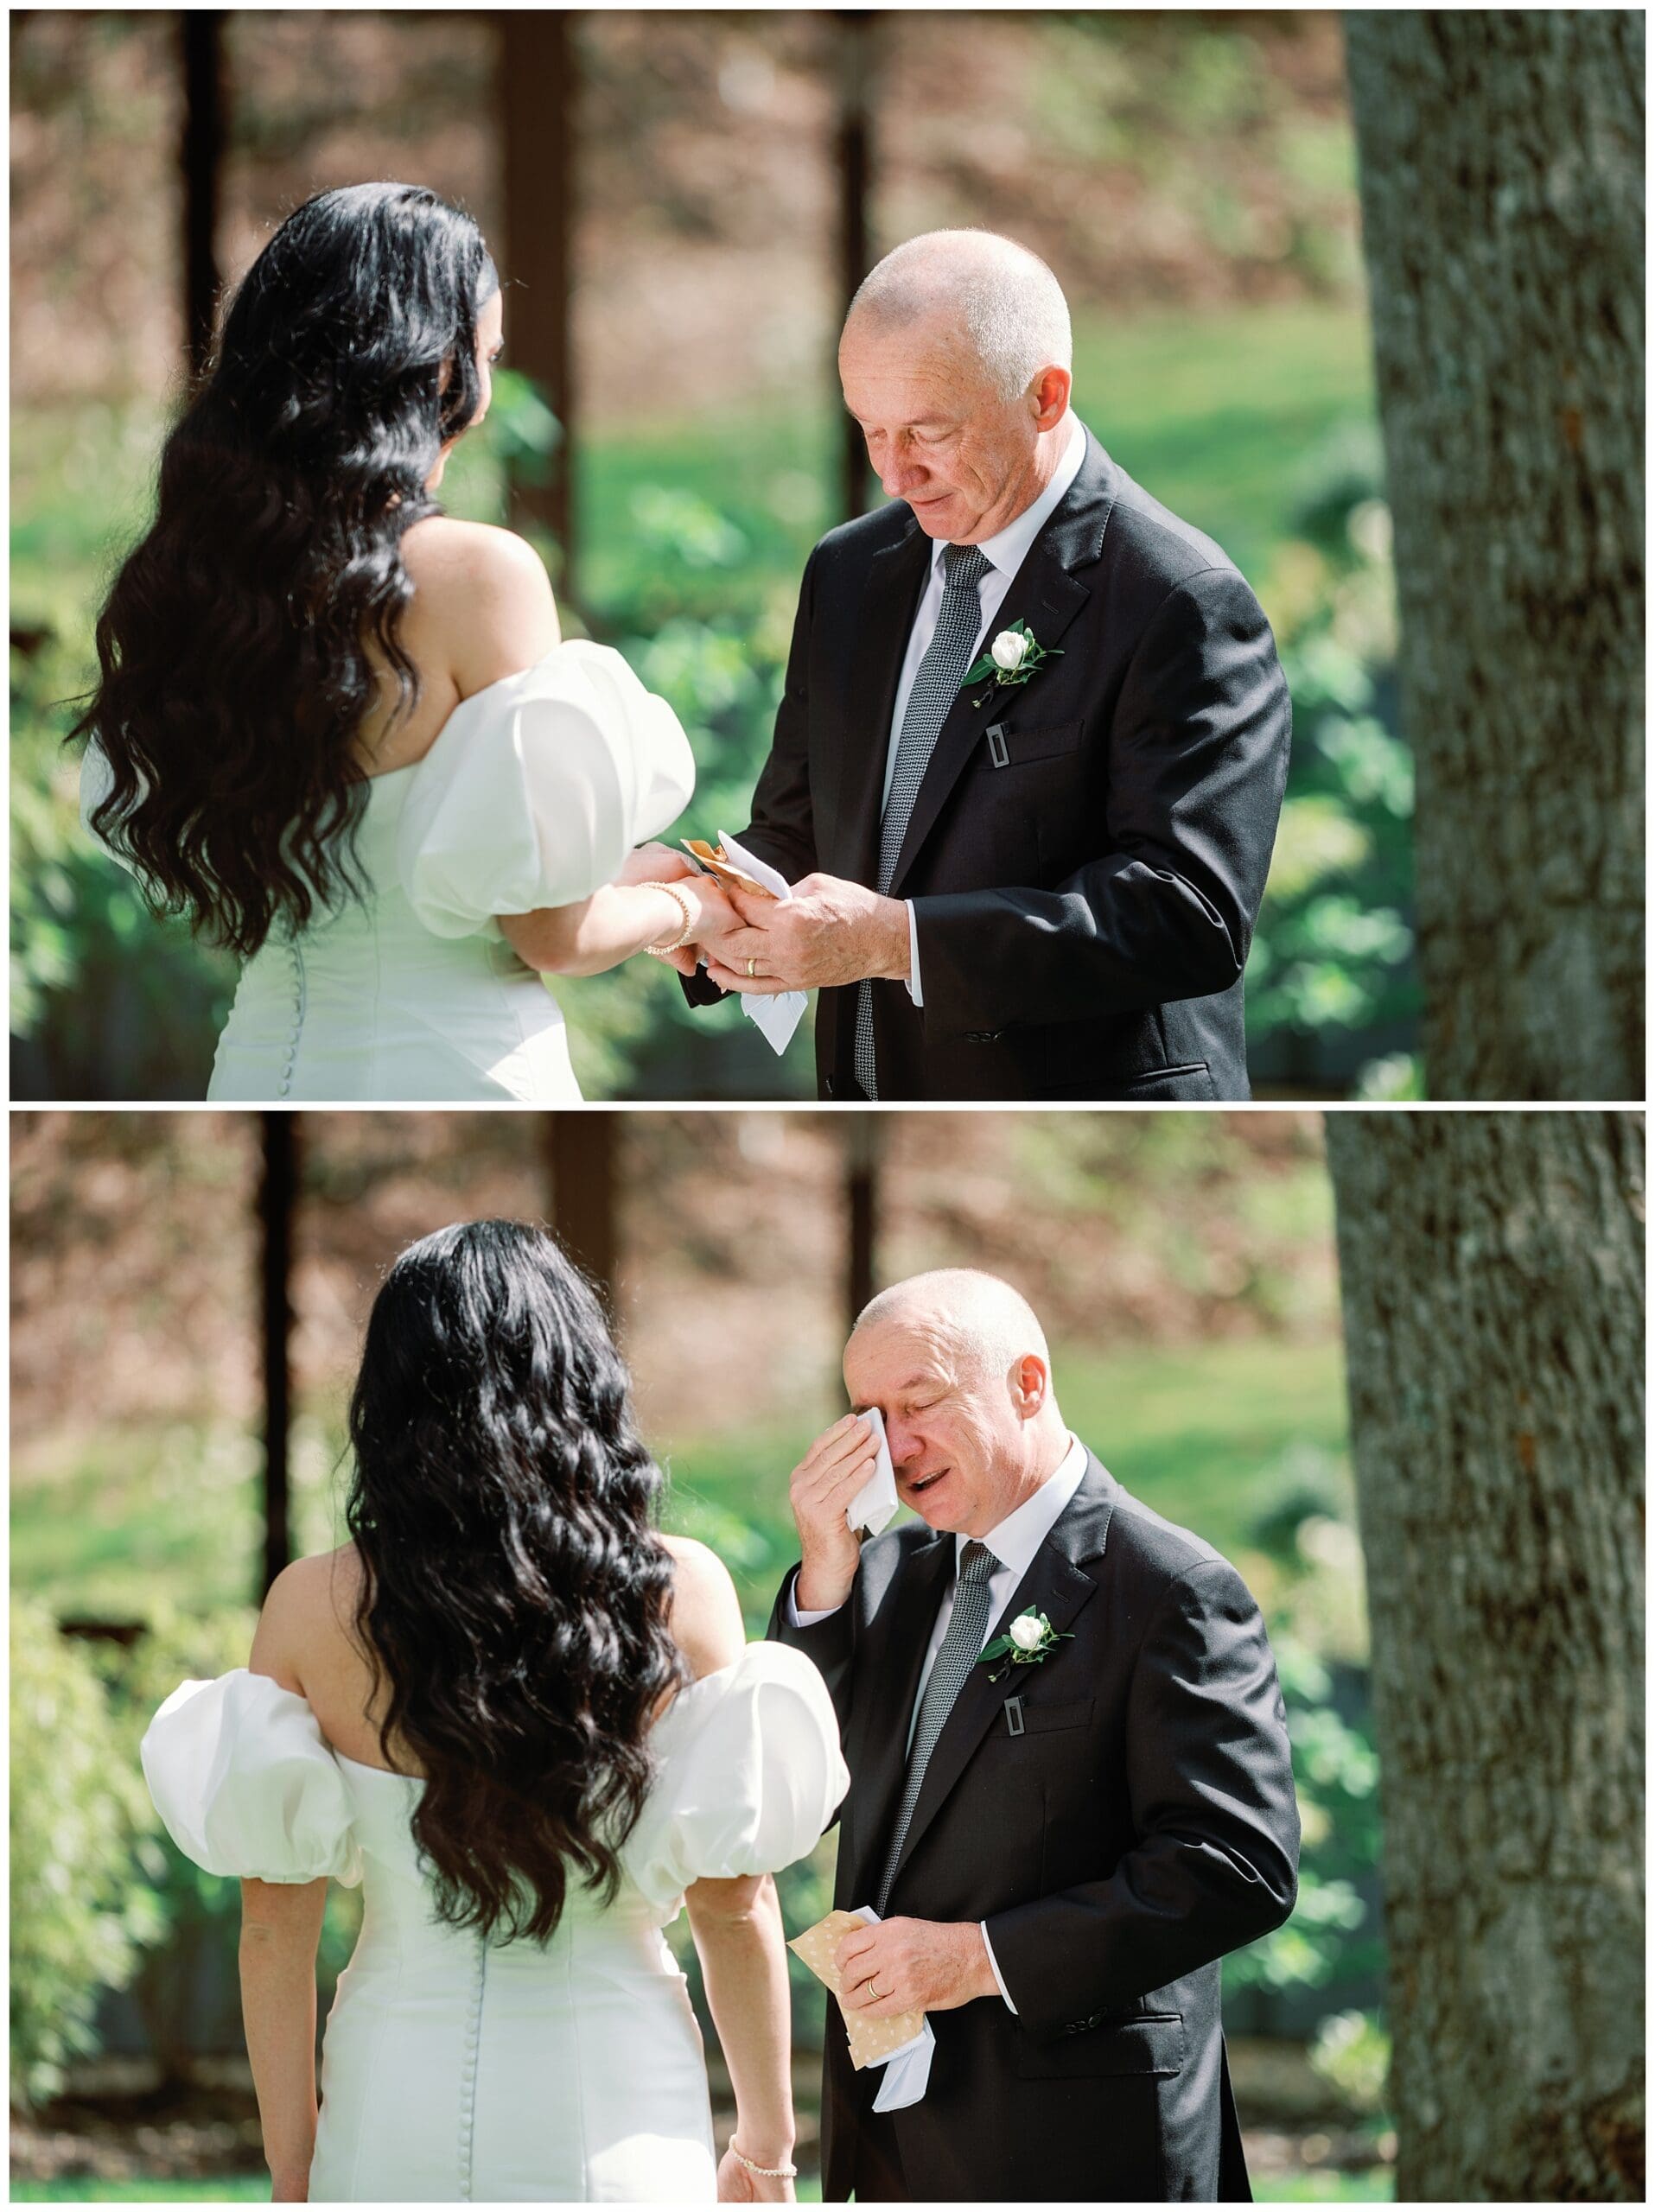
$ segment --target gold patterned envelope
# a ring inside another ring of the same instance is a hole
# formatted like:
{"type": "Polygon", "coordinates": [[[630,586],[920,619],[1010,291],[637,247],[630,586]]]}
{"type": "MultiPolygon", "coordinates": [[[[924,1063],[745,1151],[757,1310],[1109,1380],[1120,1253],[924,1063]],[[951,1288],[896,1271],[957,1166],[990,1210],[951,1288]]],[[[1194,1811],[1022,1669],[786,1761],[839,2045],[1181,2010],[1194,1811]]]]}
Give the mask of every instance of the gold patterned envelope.
{"type": "Polygon", "coordinates": [[[868,1924],[856,1913],[837,1909],[788,1944],[815,1975],[834,1993],[844,2018],[853,2066],[858,2069],[882,2062],[920,2034],[924,2022],[923,2012],[916,2009],[886,2018],[870,2019],[860,2012],[845,2009],[833,1954],[846,1936],[868,1924]]]}

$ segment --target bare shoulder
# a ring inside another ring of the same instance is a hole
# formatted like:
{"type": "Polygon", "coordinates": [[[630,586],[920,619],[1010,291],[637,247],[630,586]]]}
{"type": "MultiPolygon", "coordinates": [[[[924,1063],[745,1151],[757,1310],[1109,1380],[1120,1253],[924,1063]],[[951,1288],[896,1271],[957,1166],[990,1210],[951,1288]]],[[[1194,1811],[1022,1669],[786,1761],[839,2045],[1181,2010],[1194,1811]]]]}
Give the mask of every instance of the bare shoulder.
{"type": "Polygon", "coordinates": [[[420,626],[455,676],[461,697],[531,665],[560,643],[561,633],[552,588],[544,563],[529,542],[503,527],[431,515],[411,525],[401,541],[403,564],[414,586],[420,626]]]}
{"type": "Polygon", "coordinates": [[[363,1570],[353,1544],[294,1561],[277,1576],[266,1594],[253,1641],[249,1671],[271,1676],[283,1687],[304,1694],[308,1680],[338,1662],[341,1650],[353,1640],[352,1624],[363,1570]]]}
{"type": "Polygon", "coordinates": [[[668,1626],[697,1680],[733,1663],[745,1647],[746,1633],[739,1601],[729,1569],[710,1548],[692,1538],[665,1535],[660,1539],[674,1561],[674,1586],[668,1626]]]}

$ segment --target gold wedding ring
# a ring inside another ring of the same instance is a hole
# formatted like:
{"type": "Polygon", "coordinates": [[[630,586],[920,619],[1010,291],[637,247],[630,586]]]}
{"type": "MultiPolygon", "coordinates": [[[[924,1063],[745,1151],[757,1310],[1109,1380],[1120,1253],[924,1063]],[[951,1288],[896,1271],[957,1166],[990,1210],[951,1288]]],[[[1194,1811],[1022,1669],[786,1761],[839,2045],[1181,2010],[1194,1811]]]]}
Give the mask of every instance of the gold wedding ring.
{"type": "Polygon", "coordinates": [[[870,1979],[869,1986],[871,2000],[881,2001],[882,1993],[877,1989],[875,1982],[870,1979]]]}
{"type": "Polygon", "coordinates": [[[749,980],[755,979],[756,974],[756,957],[749,957],[747,964],[747,973],[749,980]]]}

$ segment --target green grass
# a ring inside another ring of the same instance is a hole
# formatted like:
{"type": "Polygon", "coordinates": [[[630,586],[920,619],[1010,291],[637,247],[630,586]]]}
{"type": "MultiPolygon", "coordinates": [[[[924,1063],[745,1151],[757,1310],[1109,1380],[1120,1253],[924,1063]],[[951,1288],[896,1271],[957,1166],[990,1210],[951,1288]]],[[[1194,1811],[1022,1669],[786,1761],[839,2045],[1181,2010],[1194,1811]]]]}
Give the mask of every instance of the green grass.
{"type": "Polygon", "coordinates": [[[1370,2169],[1349,2171],[1330,2171],[1296,2174],[1289,2177],[1254,2177],[1254,2200],[1259,2203],[1314,2202],[1394,2202],[1396,2177],[1391,2167],[1377,2166],[1370,2169]]]}
{"type": "MultiPolygon", "coordinates": [[[[1341,1372],[1337,1345],[1258,1338],[1187,1351],[1147,1347],[1098,1357],[1060,1348],[1055,1356],[1066,1418],[1129,1488],[1168,1517],[1188,1525],[1232,1556],[1257,1543],[1259,1525],[1308,1493],[1327,1511],[1349,1513],[1341,1372]]],[[[11,1548],[13,1586],[67,1611],[143,1618],[159,1599],[193,1611],[247,1598],[252,1586],[258,1545],[254,1440],[239,1431],[201,1423],[91,1435],[66,1449],[47,1441],[16,1454],[12,1472],[11,1548]]],[[[786,1499],[787,1475],[816,1432],[839,1410],[826,1398],[786,1428],[740,1429],[662,1443],[671,1477],[668,1523],[710,1542],[731,1567],[751,1624],[761,1626],[796,1545],[786,1499]]],[[[332,1540],[337,1436],[309,1420],[299,1425],[296,1452],[296,1524],[302,1549],[321,1548],[332,1540]]]]}
{"type": "Polygon", "coordinates": [[[262,2173],[206,2178],[137,2178],[117,2181],[71,2177],[50,2182],[12,2179],[10,2193],[12,2200],[45,2202],[270,2202],[270,2182],[262,2173]]]}

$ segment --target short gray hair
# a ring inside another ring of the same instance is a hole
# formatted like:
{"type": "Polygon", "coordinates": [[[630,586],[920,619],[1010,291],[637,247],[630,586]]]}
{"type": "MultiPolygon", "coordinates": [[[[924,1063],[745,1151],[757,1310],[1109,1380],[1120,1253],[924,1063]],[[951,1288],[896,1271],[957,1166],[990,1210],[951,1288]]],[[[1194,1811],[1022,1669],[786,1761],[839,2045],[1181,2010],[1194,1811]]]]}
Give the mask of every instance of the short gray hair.
{"type": "Polygon", "coordinates": [[[1072,326],[1066,301],[1053,272],[1040,257],[1015,241],[985,230],[937,230],[908,240],[888,253],[863,282],[852,301],[845,327],[860,314],[885,327],[898,327],[937,314],[958,324],[1000,397],[1011,400],[1027,390],[1037,372],[1048,365],[1072,367],[1072,326]]]}

